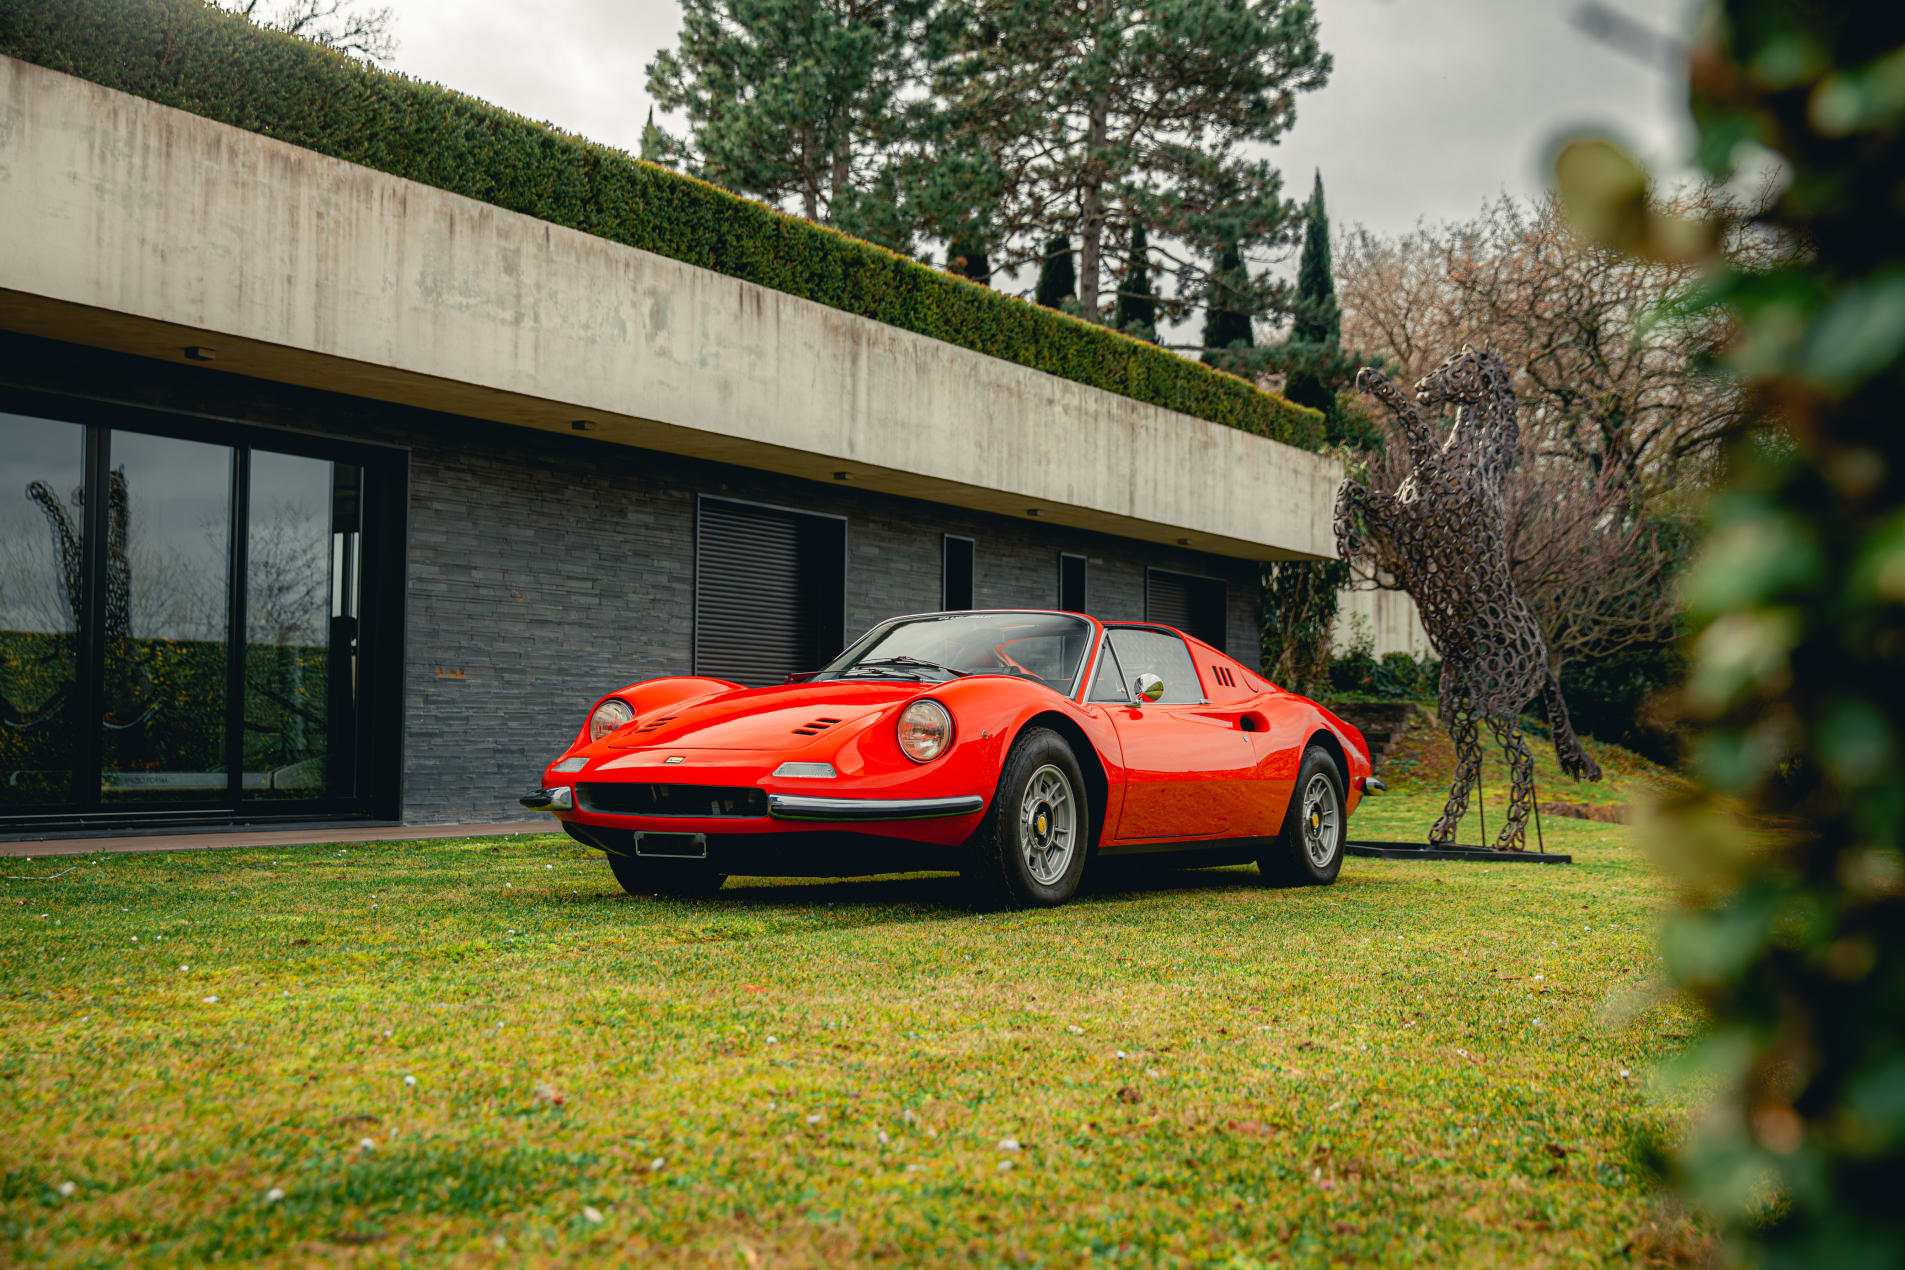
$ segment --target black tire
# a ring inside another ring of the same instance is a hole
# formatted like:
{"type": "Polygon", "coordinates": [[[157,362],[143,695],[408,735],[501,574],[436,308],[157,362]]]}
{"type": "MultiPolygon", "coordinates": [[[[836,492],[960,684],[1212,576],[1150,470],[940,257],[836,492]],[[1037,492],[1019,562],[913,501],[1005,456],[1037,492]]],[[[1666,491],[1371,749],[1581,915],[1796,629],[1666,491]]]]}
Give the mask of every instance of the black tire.
{"type": "Polygon", "coordinates": [[[996,792],[980,825],[965,844],[961,875],[976,904],[986,908],[1052,907],[1068,900],[1078,891],[1091,847],[1091,818],[1087,789],[1076,755],[1060,735],[1043,727],[1023,732],[1009,751],[996,792]]]}
{"type": "Polygon", "coordinates": [[[725,882],[727,876],[704,862],[648,859],[609,852],[604,852],[617,881],[630,896],[702,897],[714,894],[725,882]]]}
{"type": "Polygon", "coordinates": [[[1332,883],[1340,872],[1347,841],[1347,811],[1344,776],[1333,757],[1323,747],[1311,746],[1303,756],[1281,833],[1259,854],[1259,868],[1265,880],[1284,885],[1326,885],[1332,883]]]}

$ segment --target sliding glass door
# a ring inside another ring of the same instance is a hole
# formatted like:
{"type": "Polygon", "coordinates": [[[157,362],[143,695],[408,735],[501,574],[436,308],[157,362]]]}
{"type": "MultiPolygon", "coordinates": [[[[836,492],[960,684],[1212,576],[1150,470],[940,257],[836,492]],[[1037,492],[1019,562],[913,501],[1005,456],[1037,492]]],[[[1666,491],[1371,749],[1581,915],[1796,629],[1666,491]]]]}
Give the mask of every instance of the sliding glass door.
{"type": "Polygon", "coordinates": [[[0,412],[0,817],[210,817],[362,811],[368,789],[360,693],[364,680],[367,556],[367,491],[377,478],[345,453],[295,452],[217,427],[189,436],[0,412]]]}

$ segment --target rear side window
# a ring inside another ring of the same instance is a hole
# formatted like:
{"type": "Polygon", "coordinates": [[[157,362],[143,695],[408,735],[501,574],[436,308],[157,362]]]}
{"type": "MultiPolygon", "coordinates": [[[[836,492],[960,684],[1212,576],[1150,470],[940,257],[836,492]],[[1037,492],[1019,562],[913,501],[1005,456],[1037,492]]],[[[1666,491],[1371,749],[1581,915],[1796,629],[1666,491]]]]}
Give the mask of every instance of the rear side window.
{"type": "Polygon", "coordinates": [[[1189,652],[1181,638],[1156,631],[1125,629],[1115,629],[1110,634],[1110,641],[1127,682],[1134,684],[1139,674],[1153,674],[1162,679],[1164,688],[1160,704],[1203,702],[1204,695],[1189,652]]]}

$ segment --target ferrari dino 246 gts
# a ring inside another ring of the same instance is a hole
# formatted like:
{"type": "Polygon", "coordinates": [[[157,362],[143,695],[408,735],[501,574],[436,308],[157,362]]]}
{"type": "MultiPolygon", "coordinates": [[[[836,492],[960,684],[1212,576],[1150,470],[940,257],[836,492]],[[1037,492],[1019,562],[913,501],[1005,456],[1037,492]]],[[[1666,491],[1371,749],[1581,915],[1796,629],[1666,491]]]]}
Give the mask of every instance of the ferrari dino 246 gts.
{"type": "Polygon", "coordinates": [[[1308,699],[1286,692],[1202,642],[1155,623],[1106,623],[1078,614],[1012,610],[946,612],[894,618],[870,631],[823,669],[783,685],[751,689],[707,677],[669,677],[632,684],[603,697],[524,806],[553,812],[571,837],[606,854],[617,879],[633,894],[700,893],[717,889],[728,875],[841,876],[952,868],[992,905],[1054,905],[1073,896],[1093,859],[1170,852],[1184,865],[1256,861],[1266,877],[1293,883],[1331,883],[1342,865],[1348,816],[1366,790],[1379,789],[1362,734],[1308,699]]]}

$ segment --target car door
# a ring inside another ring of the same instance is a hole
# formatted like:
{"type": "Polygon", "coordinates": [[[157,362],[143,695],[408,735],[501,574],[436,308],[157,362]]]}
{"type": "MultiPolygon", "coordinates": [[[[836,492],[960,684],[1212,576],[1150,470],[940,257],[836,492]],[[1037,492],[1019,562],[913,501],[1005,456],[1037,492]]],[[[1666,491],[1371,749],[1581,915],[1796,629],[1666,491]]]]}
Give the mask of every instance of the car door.
{"type": "Polygon", "coordinates": [[[1258,759],[1234,712],[1211,706],[1184,641],[1175,634],[1153,628],[1112,628],[1108,633],[1107,652],[1089,699],[1106,709],[1119,740],[1126,776],[1125,796],[1113,839],[1120,842],[1209,840],[1251,832],[1250,785],[1258,759]],[[1155,674],[1163,681],[1164,691],[1158,702],[1131,705],[1130,688],[1142,674],[1155,674]]]}

